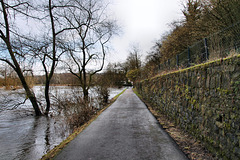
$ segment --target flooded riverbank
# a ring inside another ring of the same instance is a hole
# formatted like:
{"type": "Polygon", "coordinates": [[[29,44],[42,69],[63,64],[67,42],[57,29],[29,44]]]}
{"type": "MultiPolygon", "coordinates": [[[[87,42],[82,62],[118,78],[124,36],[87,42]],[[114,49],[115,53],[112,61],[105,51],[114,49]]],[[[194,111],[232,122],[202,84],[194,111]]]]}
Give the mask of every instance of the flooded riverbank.
{"type": "MultiPolygon", "coordinates": [[[[3,160],[19,159],[20,160],[25,159],[29,159],[33,160],[41,158],[43,155],[60,143],[72,132],[69,126],[68,126],[64,117],[60,115],[56,115],[52,117],[35,117],[32,108],[28,106],[27,102],[26,105],[13,110],[8,110],[0,112],[0,159],[3,160]]],[[[71,88],[65,87],[59,87],[57,93],[67,94],[65,92],[71,92],[71,88]]],[[[124,89],[110,89],[110,99],[119,93],[124,89]]],[[[36,88],[39,89],[39,93],[41,88],[36,88]]]]}

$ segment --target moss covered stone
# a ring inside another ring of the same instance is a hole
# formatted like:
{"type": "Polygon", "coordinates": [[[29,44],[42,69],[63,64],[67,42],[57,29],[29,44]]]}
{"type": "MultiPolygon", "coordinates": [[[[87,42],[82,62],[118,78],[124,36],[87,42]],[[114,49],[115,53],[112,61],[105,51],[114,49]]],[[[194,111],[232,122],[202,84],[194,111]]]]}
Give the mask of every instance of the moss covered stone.
{"type": "Polygon", "coordinates": [[[162,112],[170,118],[175,121],[176,125],[181,127],[206,144],[206,147],[221,159],[240,159],[240,80],[240,55],[235,57],[214,61],[166,74],[154,77],[150,79],[141,81],[136,83],[136,87],[141,96],[150,103],[160,112],[162,112]]]}

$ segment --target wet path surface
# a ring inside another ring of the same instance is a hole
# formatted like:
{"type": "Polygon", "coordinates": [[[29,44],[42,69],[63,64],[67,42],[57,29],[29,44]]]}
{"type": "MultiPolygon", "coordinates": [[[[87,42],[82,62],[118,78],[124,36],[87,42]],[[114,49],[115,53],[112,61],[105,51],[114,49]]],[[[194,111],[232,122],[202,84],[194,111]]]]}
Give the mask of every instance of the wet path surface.
{"type": "Polygon", "coordinates": [[[116,102],[105,111],[90,125],[72,141],[54,158],[57,160],[100,160],[105,159],[117,160],[134,159],[138,160],[142,159],[147,160],[182,160],[187,159],[183,153],[178,149],[176,145],[160,127],[157,121],[148,110],[146,107],[134,93],[131,89],[128,89],[120,96],[116,102]]]}

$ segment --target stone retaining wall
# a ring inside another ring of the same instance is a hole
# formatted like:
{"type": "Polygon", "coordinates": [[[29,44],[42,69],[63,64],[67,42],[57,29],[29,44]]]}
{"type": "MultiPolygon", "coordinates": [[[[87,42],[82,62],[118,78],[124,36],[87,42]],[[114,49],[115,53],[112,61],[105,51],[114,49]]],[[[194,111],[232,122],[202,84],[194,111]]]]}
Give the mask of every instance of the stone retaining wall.
{"type": "Polygon", "coordinates": [[[240,56],[230,58],[207,63],[196,66],[164,75],[141,81],[136,83],[136,87],[138,91],[145,100],[152,104],[153,107],[166,115],[182,128],[205,143],[208,149],[222,159],[240,159],[240,56]]]}

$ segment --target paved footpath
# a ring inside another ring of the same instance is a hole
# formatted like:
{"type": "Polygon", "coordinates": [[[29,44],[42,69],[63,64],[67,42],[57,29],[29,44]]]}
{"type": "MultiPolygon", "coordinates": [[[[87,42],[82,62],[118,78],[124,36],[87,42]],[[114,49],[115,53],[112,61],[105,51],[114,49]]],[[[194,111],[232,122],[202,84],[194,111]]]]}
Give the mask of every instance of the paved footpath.
{"type": "Polygon", "coordinates": [[[106,110],[93,122],[61,151],[54,159],[57,160],[184,160],[188,158],[178,149],[176,145],[162,129],[157,121],[149,111],[141,100],[133,93],[132,89],[128,89],[106,110]]]}

